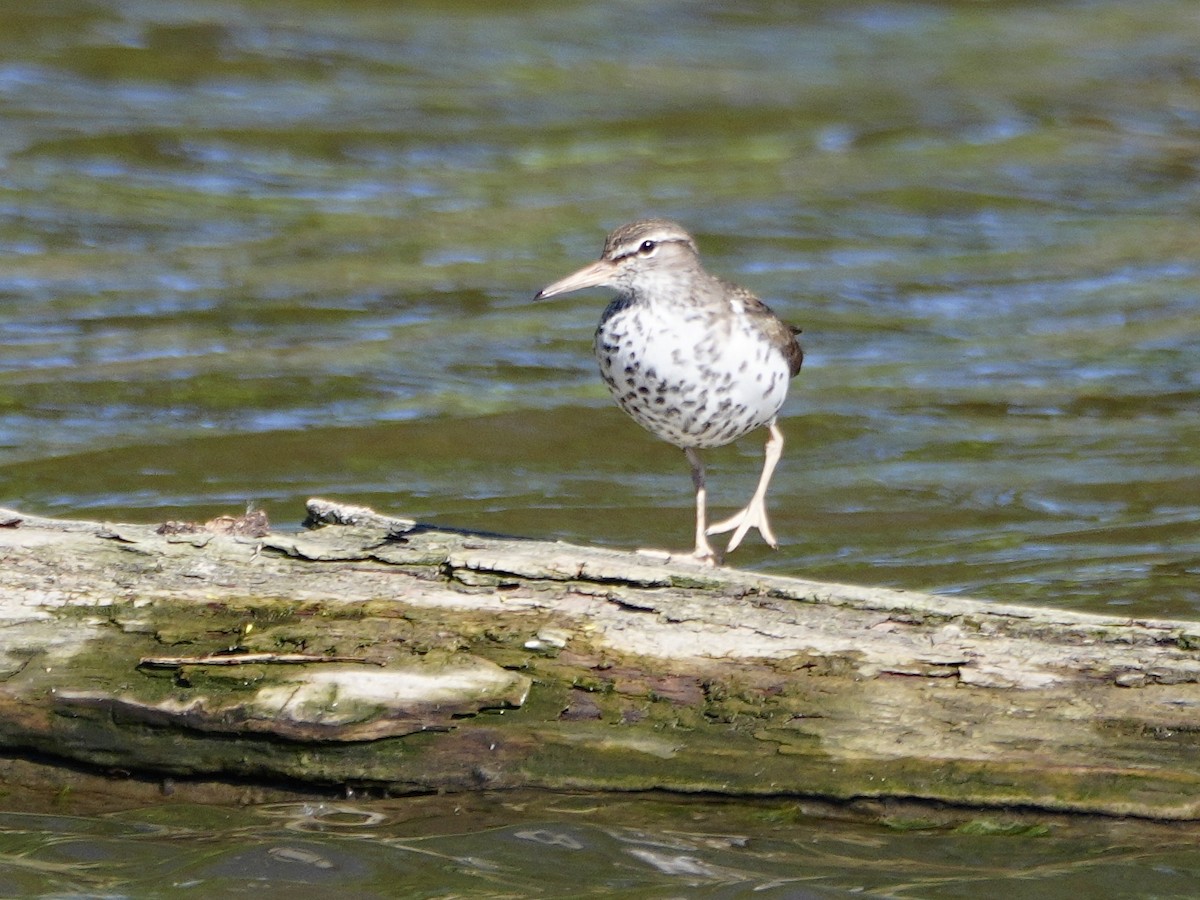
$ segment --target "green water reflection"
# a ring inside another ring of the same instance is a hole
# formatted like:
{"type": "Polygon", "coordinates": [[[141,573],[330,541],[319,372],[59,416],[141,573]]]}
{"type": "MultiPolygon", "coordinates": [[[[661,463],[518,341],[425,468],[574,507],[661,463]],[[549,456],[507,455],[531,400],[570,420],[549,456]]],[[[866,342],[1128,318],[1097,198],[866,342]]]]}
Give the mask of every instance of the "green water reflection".
{"type": "Polygon", "coordinates": [[[454,800],[430,798],[405,801],[277,803],[241,809],[182,805],[132,809],[98,818],[12,813],[0,813],[0,888],[6,896],[84,896],[173,897],[207,896],[320,897],[335,889],[356,897],[709,897],[830,898],[834,897],[949,898],[1006,896],[1011,892],[1043,898],[1089,896],[1190,897],[1197,874],[1193,832],[1134,823],[1048,824],[987,816],[946,827],[899,817],[883,828],[807,818],[785,802],[738,805],[648,797],[634,802],[590,797],[500,794],[454,800]]]}

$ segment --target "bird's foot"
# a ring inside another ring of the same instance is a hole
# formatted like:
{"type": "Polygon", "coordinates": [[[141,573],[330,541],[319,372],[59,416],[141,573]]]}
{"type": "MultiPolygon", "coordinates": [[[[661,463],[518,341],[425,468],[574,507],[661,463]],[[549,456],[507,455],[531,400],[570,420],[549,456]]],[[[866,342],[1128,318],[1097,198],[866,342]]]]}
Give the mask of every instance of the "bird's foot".
{"type": "Polygon", "coordinates": [[[714,567],[720,564],[722,560],[720,553],[714,550],[708,541],[704,531],[698,530],[696,538],[696,546],[692,553],[692,558],[704,565],[714,567]]]}
{"type": "Polygon", "coordinates": [[[638,555],[643,556],[662,562],[669,562],[673,560],[684,561],[690,559],[699,564],[712,567],[720,565],[722,561],[721,554],[707,546],[703,548],[697,548],[690,555],[677,551],[670,551],[653,548],[639,548],[635,551],[638,555]]]}
{"type": "Polygon", "coordinates": [[[730,531],[734,532],[729,542],[726,552],[731,552],[736,549],[751,528],[757,529],[766,543],[776,550],[779,546],[768,521],[764,498],[755,497],[746,508],[727,519],[709,526],[706,531],[707,535],[720,534],[730,531]]]}

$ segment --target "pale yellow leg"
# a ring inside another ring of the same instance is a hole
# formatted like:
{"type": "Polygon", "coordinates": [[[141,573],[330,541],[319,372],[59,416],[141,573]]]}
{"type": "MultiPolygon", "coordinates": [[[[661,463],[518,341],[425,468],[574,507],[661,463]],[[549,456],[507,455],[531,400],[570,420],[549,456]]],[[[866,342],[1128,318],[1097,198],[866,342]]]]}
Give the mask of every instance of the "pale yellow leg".
{"type": "Polygon", "coordinates": [[[765,498],[770,481],[783,449],[783,437],[773,418],[768,424],[769,437],[765,447],[763,468],[756,490],[749,503],[744,509],[727,519],[708,527],[706,533],[710,535],[734,531],[726,551],[733,552],[751,528],[757,529],[768,544],[777,550],[778,544],[768,522],[765,498]]]}
{"type": "Polygon", "coordinates": [[[706,529],[706,488],[704,464],[696,450],[692,448],[685,448],[685,453],[691,467],[691,474],[696,493],[696,532],[694,557],[710,565],[716,565],[717,557],[706,536],[712,529],[706,529]]]}

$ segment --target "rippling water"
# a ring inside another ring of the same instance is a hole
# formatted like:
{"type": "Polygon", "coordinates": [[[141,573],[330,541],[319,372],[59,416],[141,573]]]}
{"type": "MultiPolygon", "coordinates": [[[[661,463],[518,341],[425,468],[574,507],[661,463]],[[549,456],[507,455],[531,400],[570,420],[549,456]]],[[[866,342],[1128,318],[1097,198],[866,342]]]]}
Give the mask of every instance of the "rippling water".
{"type": "MultiPolygon", "coordinates": [[[[696,233],[709,268],[752,288],[803,330],[808,359],[781,421],[789,442],[770,497],[780,552],[750,544],[731,561],[772,571],[1140,615],[1200,614],[1200,61],[1200,21],[1194,1],[1034,3],[927,2],[564,4],[511,8],[490,4],[61,0],[5,10],[0,61],[0,503],[44,514],[147,520],[206,517],[260,503],[280,525],[299,521],[304,497],[321,494],[450,525],[622,546],[690,546],[691,490],[682,454],[643,433],[610,404],[589,350],[605,291],[532,304],[535,290],[596,256],[608,228],[644,213],[674,216],[696,233]]],[[[760,441],[708,453],[715,514],[741,506],[758,476],[760,441]]]]}
{"type": "MultiPolygon", "coordinates": [[[[130,518],[202,517],[258,501],[279,523],[296,522],[305,496],[325,493],[444,523],[618,545],[688,546],[691,496],[684,461],[621,417],[600,386],[588,346],[604,293],[533,305],[534,290],[595,255],[609,226],[648,212],[676,216],[696,232],[711,268],[752,287],[804,330],[809,359],[784,414],[788,445],[771,500],[784,550],[747,549],[734,562],[805,575],[1155,615],[1196,614],[1200,516],[1196,170],[1200,102],[1195,55],[1200,26],[1191,3],[955,4],[578,5],[519,14],[483,4],[435,5],[64,2],[13,13],[0,64],[0,248],[0,497],[31,511],[130,518]]],[[[759,440],[710,454],[716,513],[745,501],[759,467],[759,440]]]]}
{"type": "Polygon", "coordinates": [[[916,819],[893,819],[888,828],[871,828],[844,822],[807,820],[786,803],[731,806],[715,802],[651,798],[635,802],[567,796],[471,796],[459,807],[439,797],[359,805],[351,802],[274,803],[243,809],[182,805],[130,810],[90,819],[58,814],[0,813],[0,888],[6,896],[74,897],[192,897],[327,898],[332,891],[359,898],[412,897],[486,897],[771,898],[775,900],[817,900],[836,897],[953,898],[1019,896],[1044,897],[1193,897],[1197,870],[1193,832],[1172,832],[1133,822],[1076,827],[1065,823],[1049,826],[985,817],[942,829],[916,819]]]}

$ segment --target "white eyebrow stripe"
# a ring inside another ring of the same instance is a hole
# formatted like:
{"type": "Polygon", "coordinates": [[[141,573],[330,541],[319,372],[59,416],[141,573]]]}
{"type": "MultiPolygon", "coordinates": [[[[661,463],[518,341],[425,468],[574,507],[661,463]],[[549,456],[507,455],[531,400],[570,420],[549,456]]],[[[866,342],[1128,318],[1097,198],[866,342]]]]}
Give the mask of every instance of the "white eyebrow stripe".
{"type": "Polygon", "coordinates": [[[632,241],[627,245],[628,249],[623,249],[616,258],[623,258],[635,255],[645,241],[651,241],[656,244],[673,243],[687,243],[686,239],[679,237],[672,232],[661,231],[642,234],[636,241],[632,241]]]}

